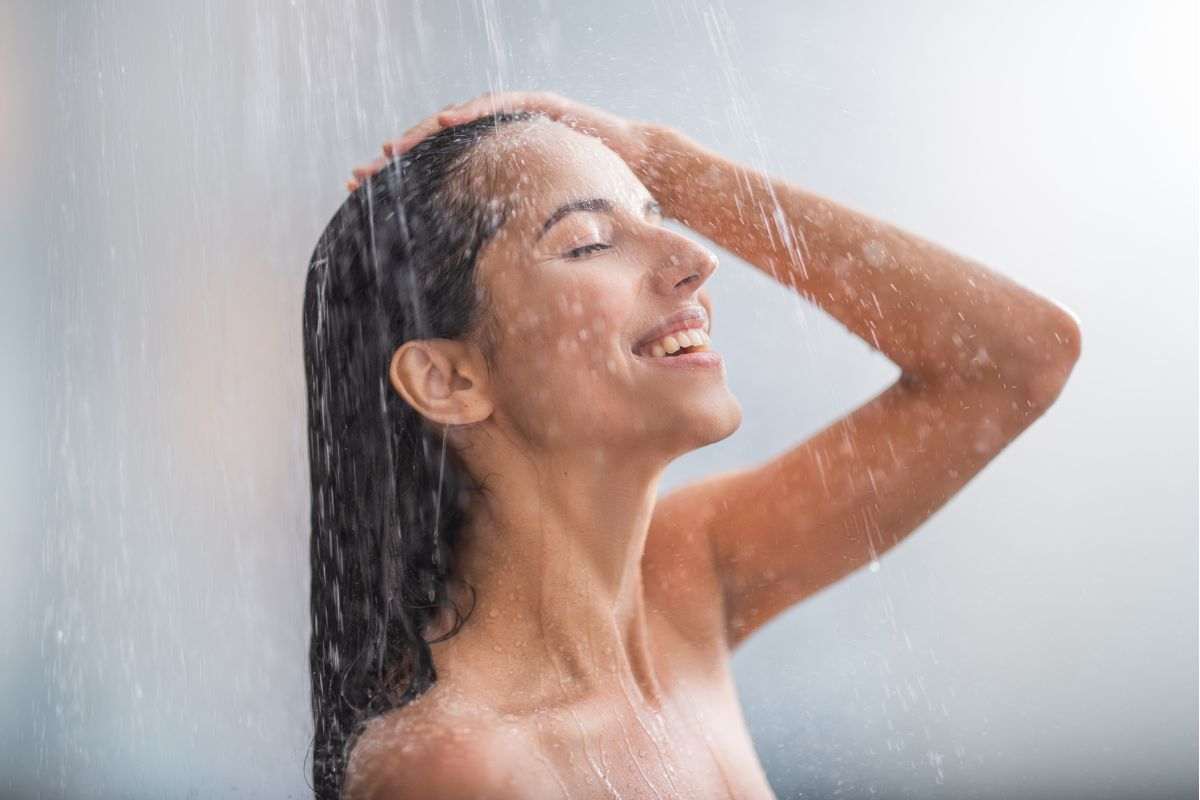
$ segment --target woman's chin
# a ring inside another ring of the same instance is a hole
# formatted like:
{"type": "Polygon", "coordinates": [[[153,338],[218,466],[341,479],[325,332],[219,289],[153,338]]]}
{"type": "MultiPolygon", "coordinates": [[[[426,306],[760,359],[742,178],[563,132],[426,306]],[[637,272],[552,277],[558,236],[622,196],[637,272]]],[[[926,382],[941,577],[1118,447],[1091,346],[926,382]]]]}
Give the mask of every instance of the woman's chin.
{"type": "Polygon", "coordinates": [[[676,408],[670,416],[670,422],[663,424],[663,414],[657,418],[658,426],[652,420],[647,426],[650,430],[667,428],[666,435],[672,434],[685,441],[687,450],[697,449],[726,439],[739,429],[743,418],[742,407],[734,395],[726,389],[724,398],[714,397],[697,398],[692,408],[676,408]]]}
{"type": "Polygon", "coordinates": [[[728,438],[740,428],[743,417],[743,411],[740,403],[733,394],[728,392],[728,401],[724,406],[720,421],[715,426],[717,436],[710,443],[728,438]]]}

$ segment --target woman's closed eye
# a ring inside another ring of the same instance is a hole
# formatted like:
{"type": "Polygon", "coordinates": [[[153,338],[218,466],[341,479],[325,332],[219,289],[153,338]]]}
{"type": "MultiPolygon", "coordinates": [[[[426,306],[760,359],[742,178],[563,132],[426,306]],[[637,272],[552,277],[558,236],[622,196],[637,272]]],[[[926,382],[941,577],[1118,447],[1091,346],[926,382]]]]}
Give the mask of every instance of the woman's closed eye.
{"type": "Polygon", "coordinates": [[[594,252],[609,249],[611,245],[604,243],[594,243],[570,250],[565,253],[565,257],[575,259],[580,258],[594,252]]]}

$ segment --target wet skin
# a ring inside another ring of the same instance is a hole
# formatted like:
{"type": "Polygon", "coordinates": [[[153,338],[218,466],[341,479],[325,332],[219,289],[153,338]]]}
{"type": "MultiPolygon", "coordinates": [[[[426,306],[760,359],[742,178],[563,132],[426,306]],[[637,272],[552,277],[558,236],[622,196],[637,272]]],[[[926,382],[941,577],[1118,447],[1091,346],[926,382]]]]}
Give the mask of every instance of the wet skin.
{"type": "Polygon", "coordinates": [[[436,784],[438,796],[517,798],[584,797],[771,798],[744,724],[731,676],[711,548],[680,514],[661,515],[656,490],[663,471],[677,456],[729,436],[741,422],[741,409],[726,385],[724,369],[685,370],[660,367],[635,354],[634,347],[665,316],[687,306],[713,308],[703,284],[717,266],[712,252],[664,226],[653,198],[621,159],[595,139],[546,121],[516,125],[479,148],[485,186],[513,210],[508,221],[480,255],[478,274],[496,314],[498,347],[485,367],[480,360],[479,339],[399,349],[393,363],[393,386],[430,419],[453,425],[451,440],[475,475],[489,475],[489,496],[474,510],[457,570],[476,589],[477,605],[465,626],[453,637],[432,647],[439,682],[418,700],[373,722],[356,747],[347,781],[349,797],[423,797],[436,784]],[[604,201],[567,214],[546,225],[564,205],[595,199],[604,201]]]}
{"type": "MultiPolygon", "coordinates": [[[[1080,354],[1080,332],[1071,313],[1002,276],[904,231],[723,159],[668,128],[628,124],[552,95],[516,92],[505,103],[584,121],[614,148],[555,125],[531,125],[479,148],[494,158],[488,185],[515,204],[516,213],[480,255],[479,274],[499,322],[496,352],[484,360],[476,334],[462,342],[405,343],[392,359],[391,385],[428,419],[449,428],[449,441],[490,490],[473,510],[457,570],[477,591],[479,604],[459,634],[432,647],[439,682],[419,700],[373,721],[354,751],[346,778],[350,798],[768,798],[772,796],[748,737],[729,671],[731,651],[772,617],[877,558],[911,533],[1055,402],[1080,354]],[[661,472],[677,457],[731,435],[742,421],[722,369],[697,372],[666,368],[632,355],[632,344],[665,314],[691,304],[713,309],[703,285],[715,267],[711,252],[665,228],[646,200],[812,301],[902,368],[902,378],[844,418],[760,465],[716,475],[657,497],[661,472]],[[540,236],[545,221],[563,203],[599,197],[609,210],[570,214],[540,236]],[[784,237],[768,220],[779,218],[792,233],[784,237]],[[614,245],[570,256],[597,243],[614,245]]],[[[456,124],[484,111],[490,100],[466,103],[456,124]]]]}
{"type": "Polygon", "coordinates": [[[644,566],[646,597],[646,635],[651,674],[637,676],[629,665],[618,665],[582,685],[565,681],[541,642],[519,642],[501,655],[468,634],[434,646],[440,681],[416,702],[373,721],[354,752],[359,764],[375,763],[358,775],[349,798],[461,797],[524,798],[734,798],[760,800],[774,798],[747,732],[730,670],[729,654],[724,645],[720,608],[708,599],[719,597],[714,577],[698,557],[690,560],[664,545],[678,534],[652,526],[644,566]],[[519,691],[487,677],[510,674],[514,661],[520,663],[523,678],[519,691]],[[436,774],[440,794],[428,795],[430,773],[436,774]]]}

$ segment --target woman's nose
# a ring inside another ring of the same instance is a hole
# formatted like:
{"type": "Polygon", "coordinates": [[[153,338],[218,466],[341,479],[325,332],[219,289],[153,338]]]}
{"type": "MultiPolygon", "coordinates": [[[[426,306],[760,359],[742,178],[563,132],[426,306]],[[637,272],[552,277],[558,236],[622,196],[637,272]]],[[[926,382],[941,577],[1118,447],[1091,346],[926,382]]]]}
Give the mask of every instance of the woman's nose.
{"type": "Polygon", "coordinates": [[[717,254],[684,236],[669,231],[672,240],[667,244],[656,276],[664,292],[674,292],[682,288],[689,292],[698,290],[718,266],[717,254]]]}

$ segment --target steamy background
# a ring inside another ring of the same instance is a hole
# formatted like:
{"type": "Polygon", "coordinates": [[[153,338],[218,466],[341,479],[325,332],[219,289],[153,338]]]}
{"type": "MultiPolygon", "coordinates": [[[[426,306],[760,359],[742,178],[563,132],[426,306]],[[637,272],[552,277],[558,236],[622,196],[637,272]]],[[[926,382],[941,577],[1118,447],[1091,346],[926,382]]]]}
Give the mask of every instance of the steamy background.
{"type": "MultiPolygon", "coordinates": [[[[1194,798],[1197,788],[1197,10],[1188,2],[612,2],[197,0],[193,2],[9,2],[0,3],[0,353],[7,390],[0,395],[0,720],[0,796],[7,798],[302,798],[308,794],[308,497],[300,313],[305,268],[316,238],[342,199],[350,167],[376,156],[379,144],[438,108],[492,89],[545,88],[635,118],[667,122],[717,150],[975,258],[1071,309],[1081,320],[1084,353],[1058,402],[915,534],[882,559],[792,609],[739,649],[734,666],[752,736],[779,798],[1194,798]]],[[[711,284],[719,346],[746,417],[737,434],[674,463],[662,487],[763,460],[814,433],[892,383],[899,370],[821,312],[726,253],[711,284]]]]}

